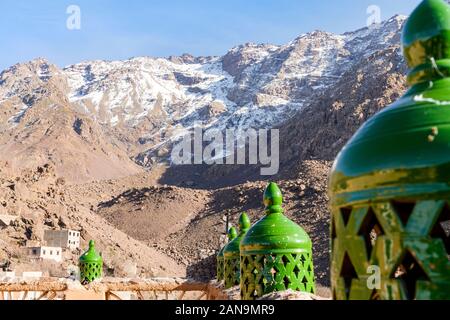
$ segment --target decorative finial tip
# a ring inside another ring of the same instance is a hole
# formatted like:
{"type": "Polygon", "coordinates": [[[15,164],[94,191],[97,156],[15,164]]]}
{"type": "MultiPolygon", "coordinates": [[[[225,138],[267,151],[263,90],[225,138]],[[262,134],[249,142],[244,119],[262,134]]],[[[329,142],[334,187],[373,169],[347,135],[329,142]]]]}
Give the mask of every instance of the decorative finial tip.
{"type": "Polygon", "coordinates": [[[281,213],[283,212],[282,205],[283,200],[281,191],[277,184],[272,182],[268,186],[265,191],[264,196],[264,204],[268,213],[281,213]]]}
{"type": "Polygon", "coordinates": [[[95,241],[94,240],[90,240],[89,244],[89,248],[92,249],[95,247],[95,241]]]}
{"type": "Polygon", "coordinates": [[[251,222],[246,212],[242,213],[239,219],[239,227],[241,232],[243,231],[247,231],[251,226],[251,222]]]}
{"type": "Polygon", "coordinates": [[[413,12],[408,19],[403,30],[402,40],[404,55],[409,67],[412,69],[407,80],[411,85],[422,82],[434,80],[450,76],[450,68],[449,64],[446,60],[450,59],[450,5],[443,0],[424,0],[413,12]]]}
{"type": "Polygon", "coordinates": [[[228,232],[228,238],[230,241],[236,238],[237,238],[238,235],[237,230],[235,227],[231,227],[228,232]]]}

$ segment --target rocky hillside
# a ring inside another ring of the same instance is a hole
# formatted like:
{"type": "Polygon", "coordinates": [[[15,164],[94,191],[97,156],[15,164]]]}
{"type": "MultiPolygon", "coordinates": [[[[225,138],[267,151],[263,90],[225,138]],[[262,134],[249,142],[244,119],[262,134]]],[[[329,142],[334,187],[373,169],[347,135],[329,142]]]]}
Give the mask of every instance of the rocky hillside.
{"type": "Polygon", "coordinates": [[[313,159],[332,161],[345,144],[362,124],[379,111],[393,102],[406,91],[406,79],[407,67],[403,60],[400,45],[394,45],[369,56],[354,65],[351,69],[344,73],[335,85],[317,97],[294,117],[283,124],[280,128],[280,136],[284,137],[281,148],[282,162],[281,167],[288,176],[293,164],[300,163],[304,160],[313,159]]]}
{"type": "Polygon", "coordinates": [[[140,276],[144,277],[165,276],[185,276],[185,271],[174,259],[139,241],[120,231],[97,216],[89,205],[89,200],[97,203],[104,197],[128,189],[132,186],[137,186],[145,184],[152,180],[149,176],[130,177],[118,183],[105,181],[99,186],[95,184],[81,186],[67,186],[63,178],[58,178],[53,167],[48,165],[31,170],[24,170],[18,173],[13,173],[7,163],[1,163],[0,170],[0,214],[8,214],[18,217],[8,226],[0,229],[0,270],[5,266],[17,271],[47,271],[53,276],[63,277],[68,276],[67,266],[76,266],[81,251],[77,251],[73,255],[69,254],[64,261],[63,266],[42,265],[28,259],[24,247],[30,244],[42,243],[44,229],[54,229],[67,228],[81,231],[81,248],[86,248],[89,240],[95,239],[99,249],[103,254],[106,269],[108,273],[118,276],[140,276]],[[85,198],[85,193],[91,194],[85,198]]]}
{"type": "Polygon", "coordinates": [[[139,166],[134,163],[125,152],[116,146],[106,135],[98,123],[87,114],[78,112],[69,101],[67,94],[69,90],[67,78],[63,71],[41,59],[12,67],[0,74],[0,154],[0,159],[6,161],[14,168],[21,169],[26,168],[31,169],[51,162],[56,169],[57,175],[69,181],[76,182],[99,179],[105,179],[133,174],[142,171],[139,166]]]}

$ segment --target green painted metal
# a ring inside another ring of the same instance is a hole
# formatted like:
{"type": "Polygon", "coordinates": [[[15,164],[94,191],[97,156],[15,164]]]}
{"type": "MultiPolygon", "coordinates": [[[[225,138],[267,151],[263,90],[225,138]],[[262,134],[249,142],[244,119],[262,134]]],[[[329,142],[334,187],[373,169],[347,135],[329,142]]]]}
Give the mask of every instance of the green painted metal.
{"type": "Polygon", "coordinates": [[[411,70],[408,79],[411,87],[402,98],[367,121],[343,149],[337,158],[330,177],[329,189],[332,213],[331,243],[332,251],[331,275],[333,292],[335,299],[450,299],[450,241],[443,227],[444,222],[450,220],[450,72],[450,6],[442,0],[424,0],[411,15],[404,28],[402,40],[406,59],[411,70]],[[374,282],[377,270],[379,271],[380,287],[374,282]]]}
{"type": "Polygon", "coordinates": [[[84,253],[79,259],[80,279],[81,283],[88,283],[92,282],[96,279],[102,278],[103,260],[102,258],[95,249],[95,243],[92,239],[89,243],[89,250],[84,253]]]}
{"type": "Polygon", "coordinates": [[[402,39],[404,48],[404,52],[405,58],[411,70],[408,78],[410,85],[425,81],[430,81],[450,76],[450,7],[442,0],[428,0],[422,2],[416,10],[412,14],[406,24],[402,39]]]}
{"type": "Polygon", "coordinates": [[[249,229],[251,225],[250,219],[246,213],[242,213],[239,219],[239,235],[227,244],[224,249],[224,274],[225,288],[228,289],[234,286],[239,285],[240,273],[240,244],[242,239],[245,235],[249,229]]]}
{"type": "Polygon", "coordinates": [[[245,300],[252,300],[275,291],[293,290],[314,293],[315,289],[312,253],[312,243],[307,233],[297,224],[289,219],[283,214],[282,199],[282,194],[278,186],[274,183],[270,183],[264,194],[265,216],[250,229],[242,240],[240,248],[241,252],[241,274],[240,278],[241,298],[245,300]]]}
{"type": "MultiPolygon", "coordinates": [[[[226,246],[226,244],[219,252],[217,256],[217,280],[219,281],[223,281],[224,279],[224,250],[226,246]]],[[[238,236],[237,231],[235,227],[231,227],[228,232],[228,238],[229,242],[233,240],[238,236]]]]}

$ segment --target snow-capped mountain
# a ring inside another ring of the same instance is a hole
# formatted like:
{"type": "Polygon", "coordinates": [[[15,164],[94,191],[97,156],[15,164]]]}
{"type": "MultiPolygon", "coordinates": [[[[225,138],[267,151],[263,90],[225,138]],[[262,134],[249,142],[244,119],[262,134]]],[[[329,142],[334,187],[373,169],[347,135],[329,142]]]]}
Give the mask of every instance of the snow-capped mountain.
{"type": "Polygon", "coordinates": [[[0,132],[20,129],[20,124],[30,120],[25,116],[44,97],[48,97],[49,107],[61,104],[68,106],[76,113],[88,118],[101,128],[112,144],[125,151],[140,164],[149,165],[153,157],[167,157],[170,144],[199,122],[206,128],[271,128],[292,117],[314,98],[333,86],[353,66],[378,51],[394,46],[399,50],[400,32],[406,17],[396,16],[381,24],[340,35],[318,31],[305,34],[285,45],[247,44],[235,47],[222,57],[195,57],[184,55],[180,57],[160,58],[141,57],[123,61],[88,61],[60,69],[43,59],[13,66],[0,74],[0,102],[3,112],[0,132]]]}

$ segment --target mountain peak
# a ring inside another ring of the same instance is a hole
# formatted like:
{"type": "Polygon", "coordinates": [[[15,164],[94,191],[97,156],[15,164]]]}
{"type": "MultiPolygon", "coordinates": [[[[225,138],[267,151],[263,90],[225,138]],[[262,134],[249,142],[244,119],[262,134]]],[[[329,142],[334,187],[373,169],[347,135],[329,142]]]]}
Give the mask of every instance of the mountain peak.
{"type": "Polygon", "coordinates": [[[391,18],[386,21],[388,22],[397,21],[402,22],[406,21],[408,18],[408,16],[399,14],[397,14],[391,17],[391,18]]]}
{"type": "MultiPolygon", "coordinates": [[[[24,62],[18,63],[4,70],[0,73],[0,75],[3,75],[9,73],[14,73],[20,70],[27,69],[31,72],[35,71],[37,73],[39,70],[44,69],[50,66],[51,65],[49,61],[48,60],[44,58],[39,57],[32,60],[24,62]]],[[[52,65],[56,68],[58,68],[56,66],[52,65]]]]}
{"type": "Polygon", "coordinates": [[[232,48],[228,51],[228,54],[232,54],[245,52],[254,51],[271,51],[275,50],[279,48],[279,46],[271,44],[265,43],[259,43],[247,42],[247,43],[236,46],[232,48]]]}

